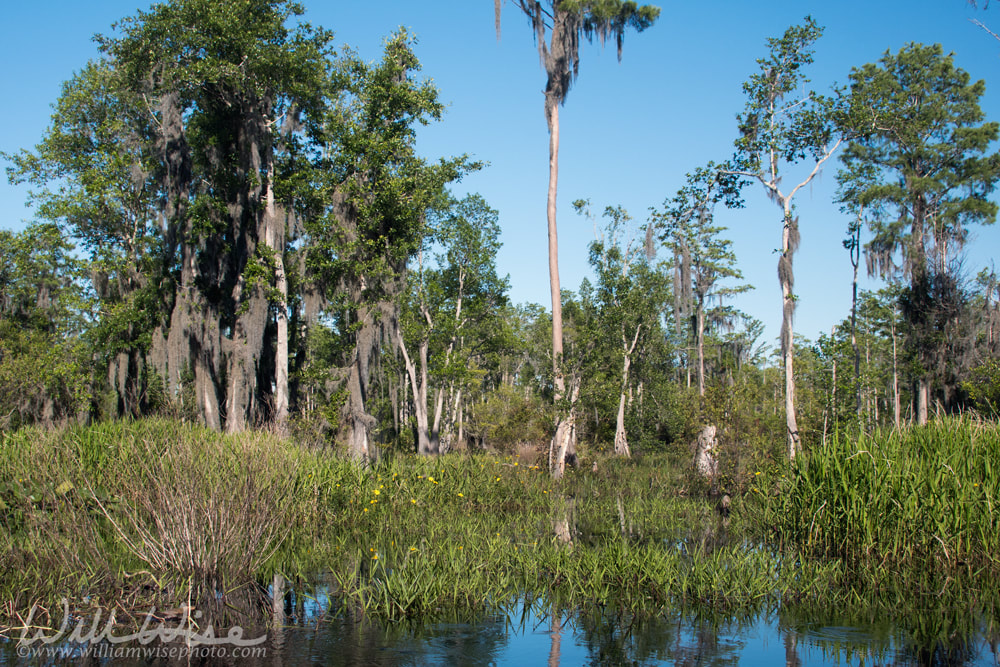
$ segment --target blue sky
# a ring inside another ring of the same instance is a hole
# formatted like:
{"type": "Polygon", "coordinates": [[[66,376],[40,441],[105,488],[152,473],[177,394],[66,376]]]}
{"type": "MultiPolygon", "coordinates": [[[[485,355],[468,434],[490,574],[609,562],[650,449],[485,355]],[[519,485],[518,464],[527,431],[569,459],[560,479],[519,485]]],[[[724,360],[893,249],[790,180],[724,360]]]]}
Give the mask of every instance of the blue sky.
{"type": "MultiPolygon", "coordinates": [[[[985,79],[988,88],[982,103],[989,120],[1000,120],[1000,42],[968,20],[976,17],[1000,33],[1000,11],[975,9],[962,0],[839,0],[835,2],[718,0],[714,2],[663,2],[660,21],[646,32],[626,36],[623,60],[619,65],[613,46],[584,45],[579,76],[562,111],[559,195],[560,263],[563,287],[574,290],[588,273],[587,245],[594,237],[593,224],[575,215],[569,202],[588,197],[597,212],[607,205],[623,205],[640,224],[682,185],[685,173],[708,161],[728,158],[736,131],[735,116],[745,106],[741,86],[766,52],[766,41],[810,13],[825,28],[810,75],[816,90],[846,82],[850,68],[877,60],[886,50],[897,51],[908,42],[941,43],[975,79],[985,79]]],[[[466,178],[455,190],[480,192],[500,214],[504,245],[497,260],[501,272],[510,274],[512,300],[549,305],[545,226],[548,139],[542,109],[545,80],[527,22],[511,2],[504,6],[502,38],[497,42],[490,0],[327,2],[305,0],[308,21],[335,31],[337,44],[349,44],[366,59],[377,59],[384,38],[402,25],[415,34],[424,76],[433,79],[449,108],[442,122],[421,130],[417,150],[429,157],[468,153],[491,166],[466,178]]],[[[91,35],[110,32],[112,22],[149,5],[135,0],[93,0],[86,3],[43,0],[37,3],[19,2],[5,9],[7,30],[0,44],[0,79],[9,99],[0,112],[0,150],[8,152],[34,145],[43,134],[62,82],[98,54],[91,35]]],[[[797,310],[795,331],[813,339],[849,314],[851,268],[841,244],[848,221],[832,201],[838,164],[831,160],[814,184],[796,195],[803,243],[795,259],[797,310]]],[[[745,278],[758,289],[739,298],[735,305],[765,322],[768,338],[776,338],[780,325],[780,298],[773,249],[780,245],[780,212],[756,187],[747,191],[745,209],[716,212],[716,222],[726,226],[745,278]]],[[[1000,246],[1000,225],[975,229],[965,266],[971,276],[993,261],[1000,246]]],[[[18,230],[33,213],[24,206],[26,190],[9,186],[0,182],[0,227],[18,230]]],[[[806,167],[786,172],[786,184],[807,173],[806,167]]]]}

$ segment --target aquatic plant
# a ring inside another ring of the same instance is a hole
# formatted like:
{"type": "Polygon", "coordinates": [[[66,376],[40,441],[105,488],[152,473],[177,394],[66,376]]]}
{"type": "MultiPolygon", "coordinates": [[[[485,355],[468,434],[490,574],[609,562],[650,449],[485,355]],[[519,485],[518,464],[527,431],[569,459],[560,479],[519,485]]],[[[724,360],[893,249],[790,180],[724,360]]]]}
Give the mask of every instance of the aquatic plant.
{"type": "Polygon", "coordinates": [[[1000,478],[1000,428],[997,424],[967,418],[935,420],[924,427],[879,431],[870,435],[834,437],[812,449],[785,479],[774,479],[763,506],[766,521],[781,542],[797,545],[814,555],[843,558],[855,565],[878,564],[881,570],[890,566],[923,566],[928,563],[947,568],[997,569],[1000,544],[1000,478]]]}

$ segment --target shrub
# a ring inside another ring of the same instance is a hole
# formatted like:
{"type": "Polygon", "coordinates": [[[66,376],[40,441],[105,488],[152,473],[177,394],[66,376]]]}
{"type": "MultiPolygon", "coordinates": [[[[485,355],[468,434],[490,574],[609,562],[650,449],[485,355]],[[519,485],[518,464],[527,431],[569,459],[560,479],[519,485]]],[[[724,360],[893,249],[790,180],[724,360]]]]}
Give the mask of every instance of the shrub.
{"type": "Polygon", "coordinates": [[[519,443],[544,443],[550,439],[553,420],[551,406],[544,404],[540,398],[533,394],[527,395],[516,387],[502,386],[483,403],[476,405],[469,419],[467,429],[470,436],[484,446],[506,453],[513,453],[519,443]]]}
{"type": "Polygon", "coordinates": [[[996,418],[1000,416],[1000,363],[996,360],[990,360],[972,370],[969,379],[961,384],[977,408],[985,415],[996,418]]]}

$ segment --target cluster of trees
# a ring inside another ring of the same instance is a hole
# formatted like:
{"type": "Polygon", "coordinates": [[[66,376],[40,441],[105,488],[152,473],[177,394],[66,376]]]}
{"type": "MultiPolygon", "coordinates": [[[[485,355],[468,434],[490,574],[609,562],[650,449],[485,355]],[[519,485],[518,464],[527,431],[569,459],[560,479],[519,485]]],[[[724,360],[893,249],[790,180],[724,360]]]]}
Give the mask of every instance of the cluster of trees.
{"type": "MultiPolygon", "coordinates": [[[[96,397],[106,375],[113,404],[99,406],[100,414],[138,415],[166,401],[210,426],[235,431],[269,422],[283,431],[291,409],[316,398],[317,387],[301,371],[313,362],[312,325],[326,327],[338,341],[330,359],[346,392],[336,419],[356,456],[368,456],[374,419],[366,406],[372,368],[384,331],[392,326],[405,285],[405,266],[424,240],[428,210],[444,206],[444,186],[476,166],[462,156],[430,164],[414,154],[415,126],[440,118],[442,107],[432,86],[414,77],[419,67],[405,32],[388,39],[382,60],[370,66],[351,54],[336,55],[330,47],[331,33],[292,20],[302,11],[293,3],[256,0],[223,4],[197,0],[158,5],[118,24],[116,37],[99,40],[104,58],[90,64],[65,85],[47,134],[35,150],[9,156],[11,179],[32,183],[39,217],[54,222],[87,253],[82,276],[63,271],[59,279],[88,302],[79,311],[86,325],[79,335],[89,351],[95,377],[88,385],[96,397]]],[[[66,251],[55,239],[49,246],[31,248],[41,265],[55,265],[66,251]]],[[[321,383],[324,404],[333,398],[329,383],[321,383]]],[[[38,273],[21,273],[19,280],[36,280],[38,273]]],[[[19,406],[21,420],[36,414],[19,406]]]]}
{"type": "Polygon", "coordinates": [[[993,221],[997,207],[989,198],[1000,175],[1000,155],[989,152],[999,126],[984,120],[978,102],[984,90],[938,48],[911,44],[851,73],[849,87],[824,96],[803,88],[819,28],[810,18],[774,40],[748,83],[732,157],[700,168],[641,225],[617,205],[594,217],[587,200],[574,203],[578,213],[593,220],[592,275],[574,294],[560,288],[555,220],[560,110],[578,68],[580,38],[614,37],[620,54],[626,29],[645,30],[659,16],[656,8],[611,0],[515,2],[531,22],[547,77],[544,102],[550,138],[549,239],[553,308],[511,305],[495,262],[500,233],[497,212],[478,194],[455,198],[448,185],[481,166],[462,155],[428,162],[414,153],[417,126],[442,118],[436,89],[418,77],[419,66],[405,31],[388,38],[381,61],[369,63],[331,48],[331,34],[299,20],[300,7],[284,0],[174,0],[122,21],[100,45],[103,56],[65,84],[46,135],[34,149],[7,156],[11,180],[30,183],[39,220],[20,233],[0,232],[0,416],[8,426],[169,412],[228,431],[265,426],[343,444],[352,457],[370,458],[375,443],[409,446],[426,455],[472,444],[550,443],[551,470],[559,475],[581,438],[622,454],[687,439],[705,418],[786,439],[790,457],[802,448],[800,433],[822,434],[851,425],[900,424],[908,411],[921,423],[934,402],[951,411],[975,403],[995,413],[1000,400],[1000,288],[992,271],[966,282],[958,265],[969,226],[993,221]],[[814,343],[795,339],[793,257],[801,235],[793,199],[839,151],[838,201],[849,220],[846,247],[855,270],[855,306],[843,323],[814,343]],[[757,182],[780,208],[781,238],[778,270],[785,316],[776,360],[761,341],[762,325],[733,306],[746,286],[724,229],[712,223],[715,206],[742,207],[741,191],[757,182]],[[876,294],[856,291],[861,256],[890,285],[876,294]]]}

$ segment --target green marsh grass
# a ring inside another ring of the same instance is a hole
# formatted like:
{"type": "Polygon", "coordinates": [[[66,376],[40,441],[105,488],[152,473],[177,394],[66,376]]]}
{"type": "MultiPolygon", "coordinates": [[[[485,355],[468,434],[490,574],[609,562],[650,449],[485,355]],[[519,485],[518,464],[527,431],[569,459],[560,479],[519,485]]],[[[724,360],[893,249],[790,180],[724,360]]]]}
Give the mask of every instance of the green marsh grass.
{"type": "Polygon", "coordinates": [[[332,583],[331,614],[416,623],[524,603],[651,616],[678,609],[745,617],[794,605],[850,605],[891,610],[908,591],[985,591],[983,573],[996,570],[997,427],[952,421],[923,431],[839,441],[813,451],[795,470],[778,467],[750,477],[734,497],[731,517],[723,522],[712,499],[690,493],[687,456],[653,455],[626,461],[598,459],[554,482],[543,468],[512,456],[456,454],[439,457],[388,454],[368,468],[267,434],[222,435],[169,420],[108,423],[54,432],[27,429],[0,436],[0,584],[5,622],[14,621],[36,603],[58,606],[59,599],[126,609],[226,596],[226,605],[247,614],[277,572],[304,590],[319,579],[332,583]],[[885,585],[884,562],[919,565],[928,557],[965,573],[962,586],[936,575],[897,589],[885,585]]]}
{"type": "Polygon", "coordinates": [[[930,562],[945,568],[988,569],[996,572],[1000,563],[1000,427],[994,423],[961,418],[936,420],[925,427],[850,437],[835,437],[807,453],[788,478],[776,480],[765,503],[766,522],[773,526],[780,540],[800,547],[812,555],[842,558],[853,565],[922,566],[930,562]]]}
{"type": "Polygon", "coordinates": [[[259,435],[222,436],[164,419],[130,423],[114,422],[56,432],[33,429],[4,434],[0,452],[1,539],[10,547],[5,556],[8,575],[0,584],[14,614],[35,603],[50,606],[60,597],[157,605],[195,602],[203,608],[218,606],[216,618],[224,618],[223,609],[256,605],[255,580],[290,531],[290,510],[297,483],[297,453],[259,435]]]}

